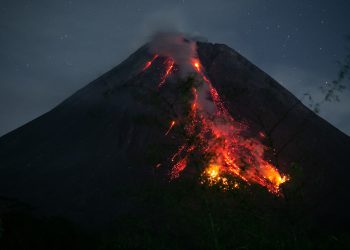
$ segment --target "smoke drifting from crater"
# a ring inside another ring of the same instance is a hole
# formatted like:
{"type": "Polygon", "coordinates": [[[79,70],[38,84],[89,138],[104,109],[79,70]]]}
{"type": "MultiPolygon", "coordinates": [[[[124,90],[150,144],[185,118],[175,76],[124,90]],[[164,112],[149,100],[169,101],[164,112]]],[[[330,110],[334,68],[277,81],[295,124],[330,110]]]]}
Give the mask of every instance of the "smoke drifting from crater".
{"type": "Polygon", "coordinates": [[[156,54],[163,57],[172,58],[179,67],[182,76],[187,76],[188,73],[194,72],[193,69],[192,63],[190,59],[197,58],[197,50],[196,43],[194,40],[187,38],[184,34],[177,32],[158,32],[154,34],[150,43],[150,52],[156,54]]]}
{"type": "MultiPolygon", "coordinates": [[[[172,59],[179,68],[181,77],[185,78],[192,74],[197,75],[199,68],[196,69],[196,65],[200,66],[201,64],[198,58],[196,41],[198,40],[196,37],[179,32],[173,31],[174,32],[167,31],[169,32],[158,32],[154,34],[152,39],[150,43],[150,52],[155,55],[164,57],[172,59]]],[[[215,110],[215,106],[210,96],[210,91],[207,85],[203,84],[198,90],[198,101],[204,110],[212,115],[215,110]]]]}
{"type": "Polygon", "coordinates": [[[177,121],[173,120],[165,136],[177,122],[184,126],[185,138],[183,143],[173,155],[169,157],[171,168],[170,175],[172,179],[178,178],[183,171],[190,165],[193,158],[193,154],[197,154],[208,161],[203,162],[203,183],[208,182],[209,185],[218,184],[226,190],[239,187],[236,178],[248,183],[257,183],[267,188],[270,192],[280,195],[280,185],[289,180],[289,176],[281,174],[273,164],[264,158],[267,147],[262,144],[258,137],[246,138],[243,134],[249,127],[236,121],[231,115],[206,73],[197,55],[196,42],[180,33],[156,33],[150,44],[150,52],[154,54],[152,60],[147,62],[143,70],[147,70],[158,56],[164,57],[163,62],[164,72],[157,89],[166,87],[170,75],[175,74],[174,65],[178,67],[183,78],[193,75],[195,81],[191,87],[192,99],[189,103],[189,113],[177,121]]]}

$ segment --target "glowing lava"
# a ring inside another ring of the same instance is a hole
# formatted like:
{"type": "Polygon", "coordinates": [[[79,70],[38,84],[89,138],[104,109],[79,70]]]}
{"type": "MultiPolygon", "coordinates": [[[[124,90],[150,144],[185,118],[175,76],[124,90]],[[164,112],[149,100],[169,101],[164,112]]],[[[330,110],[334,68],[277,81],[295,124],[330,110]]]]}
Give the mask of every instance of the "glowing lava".
{"type": "Polygon", "coordinates": [[[175,124],[175,121],[172,121],[169,128],[165,134],[166,135],[168,135],[170,131],[171,131],[175,124]]]}
{"type": "Polygon", "coordinates": [[[192,59],[192,64],[195,70],[199,73],[201,72],[201,70],[200,63],[198,59],[192,59]]]}
{"type": "Polygon", "coordinates": [[[165,82],[168,77],[171,73],[173,69],[175,63],[173,59],[172,58],[168,58],[165,63],[166,67],[166,70],[164,76],[163,76],[161,81],[158,86],[159,87],[161,87],[165,82]]]}
{"type": "MultiPolygon", "coordinates": [[[[172,156],[170,159],[173,164],[171,172],[171,179],[177,178],[186,168],[191,162],[193,155],[199,156],[203,161],[203,170],[201,183],[206,183],[210,185],[219,185],[225,190],[229,190],[239,188],[238,179],[249,184],[256,183],[267,188],[271,192],[278,195],[280,194],[280,185],[287,181],[288,177],[279,173],[276,167],[272,164],[264,159],[264,154],[267,148],[258,139],[244,137],[242,132],[246,130],[247,126],[237,121],[235,121],[226,108],[217,91],[212,85],[210,81],[204,74],[200,62],[197,58],[189,59],[189,61],[197,75],[196,80],[199,84],[192,88],[192,100],[188,116],[184,119],[182,124],[185,130],[186,138],[191,138],[186,140],[172,156]]],[[[165,72],[159,85],[160,88],[172,72],[175,62],[172,58],[167,58],[165,62],[165,72]]],[[[169,128],[165,134],[168,135],[176,121],[172,121],[169,128]]],[[[263,138],[265,136],[261,131],[257,137],[263,138]]]]}
{"type": "Polygon", "coordinates": [[[147,61],[143,69],[143,71],[146,71],[152,64],[157,57],[158,59],[158,54],[155,54],[152,58],[151,60],[147,61]]]}
{"type": "MultiPolygon", "coordinates": [[[[172,72],[174,67],[175,61],[171,58],[167,58],[164,64],[165,64],[166,70],[164,74],[161,78],[161,80],[159,84],[158,83],[158,87],[161,87],[165,82],[169,76],[172,72]]],[[[146,62],[144,67],[143,67],[142,71],[145,71],[150,68],[153,63],[159,56],[160,55],[156,54],[152,57],[152,59],[146,62]]]]}
{"type": "Polygon", "coordinates": [[[199,152],[207,161],[208,166],[204,168],[202,175],[202,183],[206,182],[210,185],[218,184],[226,190],[240,187],[233,177],[238,178],[248,183],[257,183],[265,187],[272,193],[279,194],[281,184],[287,181],[288,177],[280,174],[277,169],[270,163],[264,159],[264,153],[266,148],[259,140],[252,138],[246,138],[242,136],[242,131],[247,130],[246,126],[234,120],[224,105],[218,93],[209,80],[201,71],[202,68],[198,59],[191,60],[194,69],[198,74],[202,84],[192,90],[193,94],[193,102],[191,105],[191,111],[189,115],[190,121],[185,126],[186,133],[189,138],[196,138],[195,143],[182,145],[172,158],[179,159],[179,162],[175,164],[176,171],[176,175],[179,175],[179,169],[178,165],[181,161],[181,170],[185,169],[182,164],[185,158],[187,164],[189,161],[189,153],[195,151],[199,152]],[[203,96],[210,96],[211,101],[203,104],[203,96]]]}

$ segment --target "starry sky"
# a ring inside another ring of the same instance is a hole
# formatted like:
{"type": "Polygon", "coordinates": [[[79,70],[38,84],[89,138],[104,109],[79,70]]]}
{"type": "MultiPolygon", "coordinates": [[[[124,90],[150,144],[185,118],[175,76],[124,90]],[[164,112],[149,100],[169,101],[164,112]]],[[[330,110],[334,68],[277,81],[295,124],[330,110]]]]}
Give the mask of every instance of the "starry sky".
{"type": "MultiPolygon", "coordinates": [[[[147,41],[155,31],[173,29],[195,35],[206,37],[210,42],[224,43],[236,50],[274,78],[299,98],[306,92],[311,92],[315,100],[322,97],[319,87],[336,79],[339,68],[336,62],[343,60],[347,52],[347,43],[345,37],[350,34],[350,1],[345,0],[209,0],[72,0],[1,0],[0,13],[0,136],[26,123],[51,109],[80,88],[121,62],[130,54],[147,41]]],[[[341,96],[341,102],[322,105],[320,115],[345,133],[350,134],[350,83],[341,96]]]]}

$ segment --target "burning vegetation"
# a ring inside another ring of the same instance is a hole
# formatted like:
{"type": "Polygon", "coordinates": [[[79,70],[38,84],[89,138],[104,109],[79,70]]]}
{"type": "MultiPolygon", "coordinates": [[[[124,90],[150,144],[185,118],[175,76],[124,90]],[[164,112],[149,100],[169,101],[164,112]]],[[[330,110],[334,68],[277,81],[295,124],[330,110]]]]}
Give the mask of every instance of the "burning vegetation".
{"type": "MultiPolygon", "coordinates": [[[[172,179],[178,178],[185,169],[191,164],[195,165],[201,172],[200,182],[211,186],[215,185],[225,190],[239,189],[241,181],[248,184],[255,183],[267,188],[273,194],[280,195],[280,185],[289,180],[288,176],[281,174],[272,163],[264,158],[267,147],[261,143],[259,139],[253,138],[248,138],[242,134],[249,128],[246,125],[235,120],[228,111],[218,93],[204,72],[200,61],[193,51],[193,42],[188,42],[191,46],[190,53],[186,53],[187,57],[185,62],[182,55],[180,63],[171,55],[174,53],[171,49],[162,54],[162,50],[157,52],[150,61],[148,61],[143,69],[144,71],[151,67],[154,60],[159,57],[166,58],[163,62],[164,66],[163,74],[158,84],[158,88],[165,87],[166,80],[178,66],[185,68],[191,79],[190,94],[191,98],[187,106],[187,110],[181,119],[171,121],[165,136],[169,135],[175,126],[183,126],[185,137],[184,141],[175,153],[169,157],[169,161],[172,166],[170,175],[172,179]]],[[[181,48],[183,41],[176,37],[176,46],[181,48]]],[[[258,136],[263,137],[264,134],[260,132],[258,136]]]]}

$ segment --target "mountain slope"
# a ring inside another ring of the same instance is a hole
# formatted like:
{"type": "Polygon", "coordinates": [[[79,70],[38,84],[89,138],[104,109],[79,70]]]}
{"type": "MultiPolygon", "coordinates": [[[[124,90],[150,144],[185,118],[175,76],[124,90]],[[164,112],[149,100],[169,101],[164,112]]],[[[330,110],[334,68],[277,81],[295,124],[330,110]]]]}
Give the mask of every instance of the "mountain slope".
{"type": "MultiPolygon", "coordinates": [[[[62,216],[88,226],[103,225],[129,214],[148,213],[150,208],[138,194],[146,187],[155,185],[161,189],[169,186],[168,174],[169,168],[154,169],[157,163],[165,160],[179,145],[178,138],[164,136],[173,115],[167,106],[174,90],[174,84],[167,84],[158,95],[157,86],[165,71],[166,58],[160,56],[147,71],[142,71],[145,63],[153,57],[146,44],[120,65],[97,79],[70,97],[51,111],[4,136],[0,140],[0,195],[17,199],[32,206],[35,212],[39,214],[62,216]]],[[[277,165],[283,172],[291,174],[290,185],[296,184],[303,192],[303,213],[305,217],[322,218],[322,223],[338,223],[349,218],[347,210],[349,205],[349,171],[347,167],[347,155],[350,151],[350,138],[311,112],[290,93],[270,77],[233,50],[224,45],[197,42],[198,55],[208,77],[217,90],[230,113],[237,120],[249,125],[252,134],[262,131],[265,135],[264,143],[276,150],[275,160],[277,165]],[[292,176],[293,165],[302,169],[302,175],[292,176]]],[[[177,70],[167,81],[175,83],[183,78],[177,70]]],[[[284,199],[294,199],[287,192],[284,199]]],[[[277,203],[285,203],[282,197],[277,203]]],[[[189,170],[187,175],[191,176],[193,171],[189,170]]]]}

